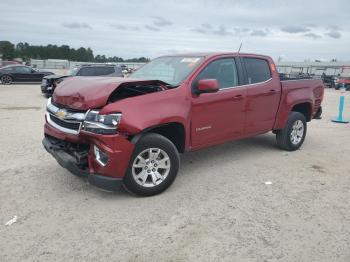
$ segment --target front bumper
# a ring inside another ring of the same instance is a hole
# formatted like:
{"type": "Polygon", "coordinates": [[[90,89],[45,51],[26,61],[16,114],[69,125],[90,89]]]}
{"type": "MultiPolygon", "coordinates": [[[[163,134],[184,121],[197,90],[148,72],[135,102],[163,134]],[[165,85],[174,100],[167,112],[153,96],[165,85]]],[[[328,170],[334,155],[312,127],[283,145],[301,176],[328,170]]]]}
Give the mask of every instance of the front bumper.
{"type": "Polygon", "coordinates": [[[95,186],[108,191],[115,191],[120,186],[121,178],[109,177],[97,174],[91,173],[81,167],[79,162],[75,157],[61,149],[51,142],[49,138],[45,137],[42,142],[44,147],[57,161],[60,165],[68,170],[73,174],[77,176],[86,178],[89,183],[95,186]]]}
{"type": "Polygon", "coordinates": [[[115,190],[124,176],[128,167],[130,158],[134,148],[134,144],[129,141],[126,137],[118,134],[114,135],[99,135],[81,131],[78,135],[68,134],[58,130],[46,122],[44,127],[45,137],[43,141],[43,144],[45,148],[57,161],[61,166],[67,169],[74,174],[79,176],[86,177],[90,183],[98,187],[111,191],[115,190]],[[84,155],[84,153],[78,152],[73,154],[62,148],[55,145],[54,140],[62,141],[64,143],[70,143],[74,145],[83,145],[88,147],[85,159],[81,159],[80,155],[84,155]],[[105,165],[101,165],[97,160],[93,149],[95,145],[101,150],[108,155],[108,161],[105,165]]]}
{"type": "Polygon", "coordinates": [[[52,86],[42,85],[41,86],[41,90],[42,94],[49,95],[51,95],[53,92],[53,88],[52,86]]]}

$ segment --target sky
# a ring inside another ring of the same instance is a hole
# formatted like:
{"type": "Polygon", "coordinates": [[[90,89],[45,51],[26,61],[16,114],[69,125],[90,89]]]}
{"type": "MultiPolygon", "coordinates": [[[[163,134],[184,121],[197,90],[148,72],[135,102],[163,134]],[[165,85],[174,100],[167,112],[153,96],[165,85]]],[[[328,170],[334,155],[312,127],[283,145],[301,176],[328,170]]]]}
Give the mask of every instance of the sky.
{"type": "Polygon", "coordinates": [[[242,42],[242,52],[265,54],[284,61],[299,61],[320,59],[325,61],[335,58],[339,60],[350,60],[350,0],[319,1],[309,0],[218,0],[214,1],[204,0],[122,0],[107,0],[103,1],[91,0],[50,1],[34,0],[0,0],[0,40],[7,40],[14,43],[25,42],[36,45],[54,44],[59,45],[67,44],[72,47],[91,47],[95,55],[100,54],[130,58],[143,56],[153,58],[162,55],[178,53],[217,51],[237,51],[242,42]]]}

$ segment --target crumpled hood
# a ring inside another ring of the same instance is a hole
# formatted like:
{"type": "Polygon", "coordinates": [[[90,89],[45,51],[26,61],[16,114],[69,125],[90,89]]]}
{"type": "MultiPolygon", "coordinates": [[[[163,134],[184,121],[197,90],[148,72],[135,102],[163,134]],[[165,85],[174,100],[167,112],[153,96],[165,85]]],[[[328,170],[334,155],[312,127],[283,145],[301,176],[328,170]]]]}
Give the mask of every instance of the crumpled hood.
{"type": "Polygon", "coordinates": [[[46,79],[54,79],[54,80],[66,77],[72,77],[69,75],[61,75],[51,74],[53,75],[48,75],[43,78],[46,79]]]}
{"type": "Polygon", "coordinates": [[[153,82],[156,80],[146,80],[132,79],[120,77],[81,77],[77,76],[75,77],[67,78],[57,86],[52,97],[53,97],[53,102],[73,109],[82,110],[86,110],[95,108],[99,108],[105,106],[109,97],[113,91],[117,89],[122,83],[142,83],[153,82]]]}

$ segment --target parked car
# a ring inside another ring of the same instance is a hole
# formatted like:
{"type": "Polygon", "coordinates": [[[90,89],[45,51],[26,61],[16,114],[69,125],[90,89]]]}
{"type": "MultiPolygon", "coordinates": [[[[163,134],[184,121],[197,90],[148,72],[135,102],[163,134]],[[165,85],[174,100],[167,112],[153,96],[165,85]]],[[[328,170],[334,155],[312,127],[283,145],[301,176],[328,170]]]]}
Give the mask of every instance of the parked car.
{"type": "Polygon", "coordinates": [[[348,91],[350,90],[350,74],[348,73],[343,73],[342,75],[341,73],[337,79],[335,89],[338,90],[343,87],[348,91]]]}
{"type": "Polygon", "coordinates": [[[0,79],[2,84],[11,84],[14,82],[41,82],[44,76],[50,75],[54,74],[52,72],[44,71],[40,71],[31,67],[22,65],[9,65],[2,68],[0,68],[0,79]]]}
{"type": "Polygon", "coordinates": [[[1,68],[8,65],[14,65],[21,64],[21,62],[17,61],[0,61],[0,68],[1,68]]]}
{"type": "MultiPolygon", "coordinates": [[[[230,53],[200,54],[166,56],[155,59],[137,70],[128,78],[86,78],[76,77],[65,80],[56,89],[52,97],[48,100],[43,143],[45,148],[57,161],[60,165],[78,176],[85,176],[90,183],[107,190],[114,190],[121,182],[128,191],[139,195],[148,196],[160,193],[170,186],[176,177],[180,166],[179,153],[196,150],[229,141],[253,136],[271,131],[276,134],[277,144],[282,150],[293,151],[299,149],[306,137],[307,123],[320,114],[321,104],[324,93],[324,87],[321,79],[302,79],[281,81],[273,61],[270,57],[259,55],[230,53]]],[[[213,174],[213,180],[219,174],[213,174]]]]}
{"type": "Polygon", "coordinates": [[[41,85],[41,91],[45,96],[50,97],[58,84],[68,77],[79,76],[108,76],[123,77],[122,69],[120,66],[110,65],[82,65],[82,66],[74,68],[68,71],[66,75],[61,76],[55,75],[51,75],[43,78],[41,85]]]}
{"type": "Polygon", "coordinates": [[[321,76],[323,82],[325,86],[325,87],[334,88],[336,87],[336,76],[334,75],[326,75],[324,72],[321,76]]]}

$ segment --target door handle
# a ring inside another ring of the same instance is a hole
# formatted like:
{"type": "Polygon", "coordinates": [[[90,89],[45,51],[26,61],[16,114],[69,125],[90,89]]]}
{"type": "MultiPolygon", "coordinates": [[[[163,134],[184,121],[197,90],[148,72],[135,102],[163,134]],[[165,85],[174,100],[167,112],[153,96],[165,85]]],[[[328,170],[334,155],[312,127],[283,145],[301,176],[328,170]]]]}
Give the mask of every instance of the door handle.
{"type": "Polygon", "coordinates": [[[278,92],[274,89],[272,89],[268,91],[270,92],[268,93],[273,93],[271,94],[276,93],[278,92]]]}
{"type": "Polygon", "coordinates": [[[242,100],[243,99],[243,95],[237,95],[233,97],[234,102],[235,101],[242,100]]]}

